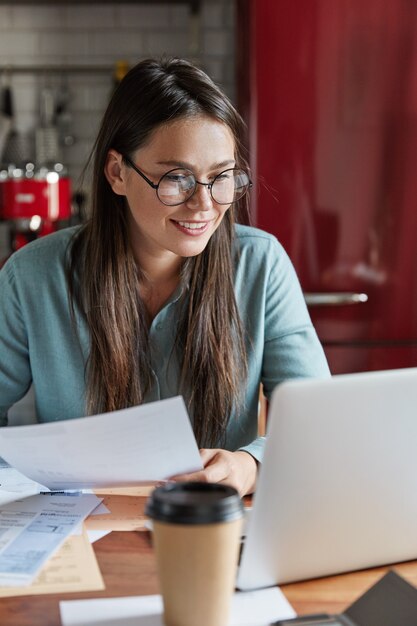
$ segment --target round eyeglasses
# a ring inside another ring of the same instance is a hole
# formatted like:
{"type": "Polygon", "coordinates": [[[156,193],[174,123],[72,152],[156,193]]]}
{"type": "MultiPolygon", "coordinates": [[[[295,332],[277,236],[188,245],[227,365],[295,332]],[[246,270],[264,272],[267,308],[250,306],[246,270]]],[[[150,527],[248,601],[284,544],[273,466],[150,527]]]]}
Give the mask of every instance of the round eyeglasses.
{"type": "Polygon", "coordinates": [[[157,184],[153,182],[133,163],[129,157],[124,156],[124,159],[130,167],[146,181],[156,192],[158,198],[164,205],[171,206],[179,205],[189,200],[194,195],[198,184],[207,187],[214,202],[223,205],[229,205],[241,199],[247,192],[252,187],[252,183],[247,172],[239,168],[231,168],[219,173],[210,183],[203,183],[197,180],[192,171],[182,168],[176,168],[169,171],[162,176],[157,184]]]}

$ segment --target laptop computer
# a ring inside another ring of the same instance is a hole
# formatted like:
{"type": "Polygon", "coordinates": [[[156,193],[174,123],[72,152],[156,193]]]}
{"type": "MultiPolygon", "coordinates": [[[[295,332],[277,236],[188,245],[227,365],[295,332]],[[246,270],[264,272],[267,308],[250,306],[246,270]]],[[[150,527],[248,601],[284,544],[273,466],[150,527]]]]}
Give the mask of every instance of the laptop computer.
{"type": "Polygon", "coordinates": [[[397,370],[341,375],[325,380],[302,379],[283,383],[274,390],[269,412],[266,448],[251,512],[237,580],[237,588],[252,589],[333,574],[417,558],[417,367],[397,370]]]}

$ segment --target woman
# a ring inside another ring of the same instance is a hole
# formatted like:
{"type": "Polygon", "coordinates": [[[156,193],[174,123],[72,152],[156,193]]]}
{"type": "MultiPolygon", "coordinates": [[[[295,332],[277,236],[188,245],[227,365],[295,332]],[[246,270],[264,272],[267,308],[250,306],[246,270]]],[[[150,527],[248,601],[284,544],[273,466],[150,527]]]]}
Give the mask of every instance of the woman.
{"type": "Polygon", "coordinates": [[[185,397],[205,470],[176,478],[231,483],[243,494],[253,492],[264,442],[257,434],[258,393],[261,381],[268,397],[276,385],[289,377],[328,376],[327,363],[311,322],[291,263],[275,238],[261,231],[236,224],[251,185],[242,152],[243,122],[231,104],[205,73],[184,60],[144,60],[129,72],[114,94],[103,119],[95,146],[91,220],[80,228],[67,229],[37,241],[13,255],[0,274],[0,415],[7,424],[7,410],[34,383],[38,421],[60,420],[114,410],[179,394],[185,397]]]}

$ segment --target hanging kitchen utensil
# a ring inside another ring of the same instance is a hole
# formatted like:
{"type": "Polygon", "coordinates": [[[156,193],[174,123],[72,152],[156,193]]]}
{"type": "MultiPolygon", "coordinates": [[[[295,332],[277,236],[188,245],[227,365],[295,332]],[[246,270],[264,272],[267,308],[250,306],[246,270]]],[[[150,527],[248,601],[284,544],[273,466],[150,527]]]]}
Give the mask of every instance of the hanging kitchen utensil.
{"type": "Polygon", "coordinates": [[[58,131],[55,125],[55,100],[53,92],[49,87],[44,87],[40,94],[40,128],[36,129],[35,136],[36,162],[38,166],[43,165],[50,165],[61,161],[59,145],[58,131]]]}
{"type": "Polygon", "coordinates": [[[9,131],[7,134],[3,148],[2,158],[3,164],[13,164],[17,166],[21,166],[31,160],[31,154],[30,143],[28,137],[17,130],[15,124],[14,103],[12,90],[10,80],[8,74],[6,74],[6,83],[3,92],[3,114],[9,121],[9,131]]]}
{"type": "Polygon", "coordinates": [[[73,117],[68,106],[71,99],[71,94],[68,85],[67,75],[62,75],[60,85],[56,96],[55,117],[55,123],[58,132],[59,144],[63,148],[71,146],[75,143],[75,137],[71,131],[71,127],[73,122],[73,117]]]}
{"type": "Polygon", "coordinates": [[[10,131],[11,125],[11,117],[7,113],[5,109],[6,91],[6,87],[2,85],[1,89],[0,98],[0,165],[3,161],[2,156],[6,141],[10,131]]]}

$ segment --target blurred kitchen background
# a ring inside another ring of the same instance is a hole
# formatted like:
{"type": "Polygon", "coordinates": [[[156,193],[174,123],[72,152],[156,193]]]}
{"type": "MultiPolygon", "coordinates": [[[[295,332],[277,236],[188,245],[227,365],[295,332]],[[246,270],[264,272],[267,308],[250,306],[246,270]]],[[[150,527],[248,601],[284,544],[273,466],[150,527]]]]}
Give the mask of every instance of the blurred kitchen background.
{"type": "Polygon", "coordinates": [[[88,204],[87,188],[79,188],[78,181],[102,115],[118,79],[141,58],[164,53],[187,57],[202,66],[233,100],[248,124],[248,142],[254,187],[252,195],[252,222],[279,237],[296,266],[310,311],[334,373],[417,366],[417,0],[221,0],[102,2],[88,1],[0,2],[1,165],[0,170],[0,260],[29,240],[84,218],[88,204]]]}
{"type": "MultiPolygon", "coordinates": [[[[51,231],[58,225],[47,223],[65,220],[85,211],[86,198],[78,190],[78,180],[95,136],[100,119],[115,86],[129,68],[142,58],[165,53],[191,58],[201,65],[233,98],[235,84],[234,55],[234,3],[227,0],[188,2],[24,2],[0,2],[0,67],[1,111],[0,115],[1,181],[6,196],[3,202],[3,218],[26,218],[34,208],[34,215],[42,218],[42,225],[37,217],[28,224],[22,219],[14,227],[12,246],[15,250],[29,239],[51,231]],[[53,181],[59,176],[59,190],[53,185],[47,193],[48,178],[53,181]]],[[[1,222],[0,227],[0,260],[10,252],[10,223],[1,222]]]]}

